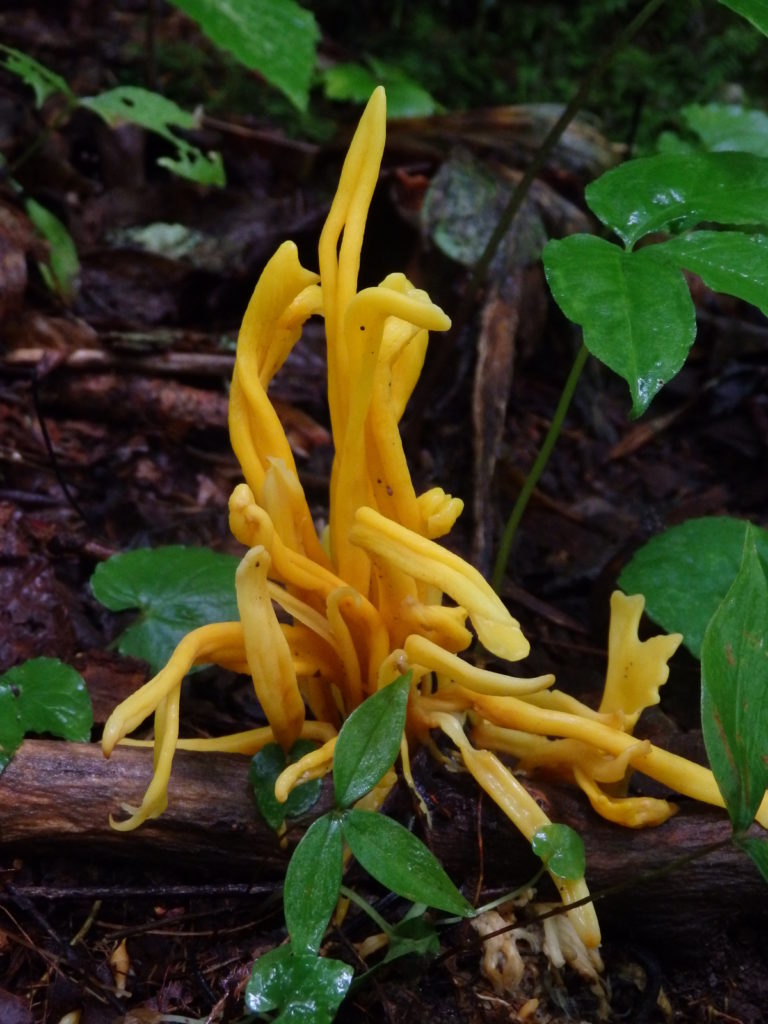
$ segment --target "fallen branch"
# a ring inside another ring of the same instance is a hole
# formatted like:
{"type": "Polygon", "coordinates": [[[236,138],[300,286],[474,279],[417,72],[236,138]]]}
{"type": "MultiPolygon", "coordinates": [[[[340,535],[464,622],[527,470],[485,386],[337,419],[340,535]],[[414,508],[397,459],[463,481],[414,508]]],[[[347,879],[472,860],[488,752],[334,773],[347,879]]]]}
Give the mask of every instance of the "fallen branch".
{"type": "MultiPolygon", "coordinates": [[[[98,746],[28,739],[0,778],[0,847],[7,852],[85,852],[116,857],[157,859],[208,868],[226,865],[232,871],[261,879],[282,877],[290,851],[310,819],[289,830],[287,851],[257,814],[248,783],[248,757],[178,752],[174,762],[167,812],[129,835],[109,828],[109,813],[120,816],[120,801],[138,801],[152,774],[151,753],[139,748],[119,747],[107,762],[98,746]]],[[[628,887],[600,902],[600,919],[631,928],[634,936],[644,932],[663,942],[698,941],[701,929],[719,928],[725,921],[768,913],[768,888],[749,859],[730,844],[667,875],[661,872],[682,856],[728,838],[730,828],[723,812],[686,802],[676,816],[659,828],[634,831],[617,827],[595,816],[581,794],[565,785],[537,783],[533,791],[551,817],[579,830],[587,847],[588,881],[594,894],[621,884],[628,887]]],[[[431,811],[432,825],[424,837],[451,875],[472,893],[479,879],[486,888],[513,888],[532,876],[537,863],[524,840],[464,774],[449,772],[426,757],[417,758],[417,784],[431,811]]],[[[387,809],[406,823],[414,818],[409,791],[399,789],[387,809]]],[[[329,785],[312,816],[329,808],[332,799],[329,785]]]]}

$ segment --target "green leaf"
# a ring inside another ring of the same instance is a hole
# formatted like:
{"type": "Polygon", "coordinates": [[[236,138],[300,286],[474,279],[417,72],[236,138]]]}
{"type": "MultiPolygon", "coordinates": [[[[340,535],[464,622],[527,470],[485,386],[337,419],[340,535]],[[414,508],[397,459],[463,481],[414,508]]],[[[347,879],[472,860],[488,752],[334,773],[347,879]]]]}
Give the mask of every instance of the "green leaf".
{"type": "Polygon", "coordinates": [[[679,270],[667,263],[657,245],[630,253],[596,236],[577,234],[547,244],[544,251],[545,272],[554,297],[567,317],[583,327],[585,345],[591,353],[626,380],[632,397],[632,415],[637,416],[644,412],[660,388],[675,376],[685,361],[696,334],[695,311],[685,279],[679,270]]]}
{"type": "Polygon", "coordinates": [[[332,814],[325,814],[311,825],[294,851],[286,873],[284,889],[284,908],[286,923],[293,949],[303,952],[317,953],[327,926],[339,896],[343,867],[341,825],[340,819],[332,814]]]}
{"type": "Polygon", "coordinates": [[[203,154],[200,150],[178,134],[178,129],[191,130],[199,127],[199,120],[197,116],[185,111],[172,101],[156,93],[139,87],[122,86],[93,96],[80,99],[79,105],[97,114],[112,128],[125,123],[135,124],[164,138],[176,148],[176,157],[160,157],[157,163],[181,177],[205,185],[223,186],[226,182],[220,153],[203,154]]]}
{"type": "Polygon", "coordinates": [[[419,905],[410,908],[406,916],[390,930],[387,952],[383,959],[382,963],[387,963],[399,958],[409,955],[423,956],[436,955],[440,952],[440,940],[435,926],[424,917],[424,907],[419,905]]]}
{"type": "Polygon", "coordinates": [[[767,882],[768,882],[768,840],[762,838],[752,837],[743,837],[737,839],[738,845],[749,855],[756,865],[767,882]]]}
{"type": "Polygon", "coordinates": [[[612,228],[627,246],[632,246],[645,235],[678,224],[688,228],[703,222],[716,222],[728,225],[752,225],[768,223],[768,159],[745,153],[722,152],[715,153],[664,154],[629,161],[609,171],[587,187],[585,195],[589,206],[604,224],[612,228]]]}
{"type": "MultiPolygon", "coordinates": [[[[683,633],[685,645],[696,658],[701,657],[702,641],[707,625],[723,600],[740,567],[748,522],[728,517],[702,517],[674,526],[653,538],[637,551],[619,576],[618,585],[628,594],[641,593],[646,597],[646,613],[666,631],[683,633]]],[[[759,552],[764,559],[768,559],[768,531],[756,528],[754,534],[759,552]]]]}
{"type": "Polygon", "coordinates": [[[356,103],[366,103],[373,91],[379,83],[371,71],[362,64],[354,62],[347,62],[334,65],[322,71],[322,80],[324,93],[327,99],[335,101],[346,101],[356,103]]]}
{"type": "Polygon", "coordinates": [[[322,790],[322,779],[314,779],[296,786],[291,792],[286,802],[282,804],[276,799],[274,789],[276,780],[288,764],[294,763],[317,748],[317,744],[309,740],[299,740],[293,744],[287,759],[280,745],[271,743],[262,748],[252,759],[249,768],[249,781],[254,790],[259,810],[270,827],[276,830],[281,827],[286,817],[296,817],[308,811],[318,800],[322,790]]]}
{"type": "Polygon", "coordinates": [[[60,93],[67,97],[72,103],[76,102],[76,98],[63,78],[28,55],[4,44],[0,44],[0,52],[5,54],[2,64],[7,70],[19,77],[34,90],[36,105],[39,109],[49,96],[60,93]]]}
{"type": "Polygon", "coordinates": [[[246,1008],[252,1013],[264,1015],[276,1010],[280,1015],[273,1019],[273,1024],[331,1024],[352,980],[353,969],[339,960],[294,953],[290,946],[280,946],[261,957],[255,962],[245,993],[246,1008]]]}
{"type": "Polygon", "coordinates": [[[735,104],[690,104],[681,111],[685,123],[690,130],[698,135],[704,147],[710,151],[733,151],[748,152],[763,157],[768,157],[768,115],[761,110],[745,108],[735,104]]]}
{"type": "Polygon", "coordinates": [[[74,241],[65,226],[52,212],[32,199],[27,199],[25,203],[26,212],[39,234],[43,236],[49,244],[49,261],[37,263],[47,287],[67,302],[71,301],[75,294],[77,279],[80,269],[79,259],[74,241]]]}
{"type": "Polygon", "coordinates": [[[336,805],[340,807],[348,807],[363,796],[376,785],[393,764],[399,750],[404,727],[411,673],[407,673],[365,700],[343,724],[334,751],[333,774],[336,805]]]}
{"type": "Polygon", "coordinates": [[[30,660],[5,672],[0,678],[0,770],[5,767],[26,733],[46,733],[75,742],[88,742],[93,722],[91,702],[83,679],[73,668],[56,659],[43,657],[30,660]]]}
{"type": "Polygon", "coordinates": [[[463,917],[473,914],[473,908],[462,895],[424,843],[396,821],[378,813],[352,809],[343,816],[342,825],[344,837],[352,852],[363,868],[385,887],[414,902],[426,904],[463,917]]]}
{"type": "Polygon", "coordinates": [[[702,727],[709,761],[736,831],[745,831],[751,824],[768,786],[768,754],[765,747],[768,734],[768,578],[757,548],[755,528],[748,526],[743,557],[738,574],[705,631],[702,647],[702,727]]]}
{"type": "Polygon", "coordinates": [[[551,823],[538,830],[532,837],[531,844],[533,851],[543,862],[552,873],[564,879],[575,880],[583,877],[586,866],[585,849],[580,835],[572,828],[563,824],[551,823]]]}
{"type": "Polygon", "coordinates": [[[426,117],[442,112],[446,109],[434,99],[431,94],[401,68],[369,55],[367,59],[377,82],[385,86],[387,97],[387,119],[426,117]]]}
{"type": "Polygon", "coordinates": [[[720,0],[720,3],[729,8],[748,20],[761,32],[765,35],[768,35],[768,3],[764,0],[720,0]]]}
{"type": "Polygon", "coordinates": [[[699,275],[707,286],[713,290],[731,295],[757,306],[764,314],[768,314],[768,235],[750,235],[736,231],[710,231],[702,230],[671,239],[655,247],[679,266],[699,275]]]}
{"type": "Polygon", "coordinates": [[[206,548],[169,546],[153,549],[141,549],[116,555],[98,566],[91,579],[92,592],[100,602],[113,611],[139,608],[142,614],[120,637],[118,648],[121,653],[146,660],[155,673],[164,665],[178,643],[188,631],[212,622],[238,620],[235,586],[236,557],[211,551],[206,548]]]}
{"type": "Polygon", "coordinates": [[[215,44],[229,53],[247,68],[257,71],[271,84],[280,90],[302,111],[306,110],[311,80],[315,62],[315,52],[320,33],[314,15],[291,0],[248,0],[247,4],[235,0],[171,0],[174,4],[197,22],[203,31],[215,44]]]}
{"type": "Polygon", "coordinates": [[[18,715],[16,697],[11,687],[4,682],[6,676],[0,676],[0,773],[5,768],[20,745],[24,737],[24,728],[18,715]]]}
{"type": "Polygon", "coordinates": [[[322,72],[323,88],[327,98],[333,100],[366,103],[374,89],[380,84],[384,85],[387,95],[387,119],[429,116],[444,109],[426,90],[397,66],[370,56],[366,58],[366,65],[350,62],[335,65],[322,72]]]}

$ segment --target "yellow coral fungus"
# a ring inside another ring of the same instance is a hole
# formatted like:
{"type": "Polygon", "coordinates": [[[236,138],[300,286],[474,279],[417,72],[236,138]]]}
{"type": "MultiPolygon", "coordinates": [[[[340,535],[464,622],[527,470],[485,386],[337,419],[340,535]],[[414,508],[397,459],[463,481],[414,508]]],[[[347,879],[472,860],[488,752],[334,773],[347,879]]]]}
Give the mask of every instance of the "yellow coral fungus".
{"type": "MultiPolygon", "coordinates": [[[[248,549],[237,572],[238,622],[207,625],[184,638],[162,671],[112,712],[103,732],[105,755],[154,713],[154,777],[143,799],[116,828],[131,829],[163,811],[175,748],[252,753],[274,739],[287,749],[299,735],[324,745],[284,771],[277,783],[281,800],[297,782],[330,771],[339,724],[365,698],[409,668],[414,671],[402,757],[408,777],[407,741],[435,744],[430,730],[442,731],[469,772],[528,838],[547,819],[518,779],[489,748],[515,755],[524,768],[547,767],[581,785],[598,813],[631,826],[660,821],[674,809],[665,802],[625,796],[618,788],[632,769],[644,772],[683,794],[718,804],[723,803],[710,771],[631,736],[641,710],[656,701],[679,637],[637,640],[642,599],[613,595],[608,674],[601,708],[592,709],[552,687],[552,675],[527,679],[478,668],[461,655],[476,638],[498,658],[518,662],[530,649],[518,623],[482,576],[470,565],[435,541],[452,528],[463,504],[437,487],[416,495],[397,428],[424,362],[428,333],[449,328],[447,316],[401,274],[391,274],[378,286],[358,291],[357,279],[365,224],[385,141],[385,96],[376,89],[355,133],[319,244],[319,275],[301,266],[295,245],[286,241],[267,264],[254,291],[240,331],[230,398],[230,435],[245,481],[236,487],[229,502],[232,534],[248,549]],[[324,316],[327,340],[328,396],[335,451],[330,483],[328,548],[318,535],[287,438],[268,395],[268,386],[300,337],[303,323],[315,313],[324,316]],[[179,739],[179,703],[183,676],[202,661],[249,673],[269,726],[218,738],[179,739]]],[[[600,942],[593,908],[581,905],[567,912],[582,941],[592,947],[600,942]]],[[[587,895],[585,880],[555,880],[566,906],[587,895]]],[[[391,773],[365,800],[378,809],[395,777],[391,773]]],[[[768,802],[764,801],[758,818],[766,824],[768,802]]]]}

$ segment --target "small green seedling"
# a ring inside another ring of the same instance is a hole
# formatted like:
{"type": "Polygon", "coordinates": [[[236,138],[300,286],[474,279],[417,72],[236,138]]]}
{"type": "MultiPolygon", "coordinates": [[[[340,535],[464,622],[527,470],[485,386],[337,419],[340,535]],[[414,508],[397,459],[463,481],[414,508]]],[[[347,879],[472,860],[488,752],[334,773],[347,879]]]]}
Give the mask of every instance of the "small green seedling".
{"type": "MultiPolygon", "coordinates": [[[[335,807],[312,824],[294,851],[285,877],[284,910],[290,942],[256,961],[246,992],[246,1007],[258,1015],[278,1010],[282,1021],[298,1019],[318,1024],[332,1020],[351,982],[353,970],[339,961],[318,957],[320,946],[342,888],[344,842],[363,868],[382,885],[406,899],[443,910],[460,917],[470,916],[474,911],[424,844],[400,824],[378,813],[358,809],[352,806],[379,783],[396,759],[405,722],[411,674],[403,676],[362,703],[343,724],[335,747],[333,769],[335,807]],[[298,1004],[306,1008],[300,1017],[295,1016],[298,1004]]],[[[429,933],[420,936],[430,946],[429,933]]]]}

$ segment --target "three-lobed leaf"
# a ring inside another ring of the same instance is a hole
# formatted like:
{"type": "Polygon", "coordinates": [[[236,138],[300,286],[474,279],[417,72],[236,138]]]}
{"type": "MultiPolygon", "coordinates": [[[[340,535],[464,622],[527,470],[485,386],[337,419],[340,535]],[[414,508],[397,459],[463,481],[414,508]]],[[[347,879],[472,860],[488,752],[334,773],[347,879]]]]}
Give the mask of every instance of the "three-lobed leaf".
{"type": "Polygon", "coordinates": [[[294,952],[289,945],[275,948],[255,961],[245,994],[246,1007],[251,1013],[265,1015],[278,1010],[279,1016],[273,1019],[273,1024],[331,1024],[352,980],[354,970],[345,963],[332,959],[294,952]]]}
{"type": "Polygon", "coordinates": [[[374,812],[352,809],[344,815],[342,825],[344,838],[356,859],[369,874],[388,889],[416,903],[422,903],[461,916],[472,915],[473,908],[456,887],[432,853],[418,838],[393,819],[374,812]]]}
{"type": "Polygon", "coordinates": [[[372,789],[390,768],[398,754],[405,724],[408,695],[411,677],[409,672],[365,700],[345,721],[340,731],[334,752],[333,774],[335,798],[338,808],[348,807],[372,789]]]}
{"type": "Polygon", "coordinates": [[[749,828],[768,787],[768,752],[766,748],[768,733],[768,578],[765,565],[758,551],[755,528],[747,527],[742,561],[737,575],[706,629],[702,646],[702,727],[709,761],[737,834],[749,828]]]}
{"type": "Polygon", "coordinates": [[[341,820],[334,814],[326,814],[316,820],[307,831],[294,851],[287,870],[284,889],[284,914],[293,949],[301,953],[316,954],[337,901],[342,880],[343,864],[341,820]]]}
{"type": "MultiPolygon", "coordinates": [[[[681,632],[684,644],[695,657],[701,657],[702,642],[708,623],[719,607],[739,570],[742,560],[748,523],[731,517],[703,517],[686,521],[655,536],[636,552],[619,576],[618,583],[626,593],[641,593],[646,597],[646,613],[668,632],[681,632]]],[[[768,531],[756,527],[753,535],[759,553],[768,561],[768,531]]]]}
{"type": "Polygon", "coordinates": [[[191,630],[212,622],[238,620],[235,586],[236,557],[196,547],[168,546],[152,549],[140,549],[115,555],[97,567],[91,579],[91,587],[96,598],[113,612],[139,608],[141,615],[120,637],[118,647],[121,653],[146,660],[155,674],[165,664],[179,641],[191,630]]]}
{"type": "Polygon", "coordinates": [[[75,742],[89,741],[93,720],[91,702],[83,678],[71,667],[54,658],[40,657],[26,662],[9,670],[0,676],[0,771],[6,766],[26,733],[46,733],[75,742]]]}
{"type": "Polygon", "coordinates": [[[768,158],[768,116],[764,111],[756,109],[748,109],[736,104],[708,103],[710,104],[691,104],[682,109],[681,114],[685,125],[698,136],[703,146],[710,151],[733,151],[748,152],[768,158]]]}
{"type": "Polygon", "coordinates": [[[218,46],[228,52],[247,68],[257,71],[271,84],[279,89],[301,110],[306,110],[310,86],[315,63],[315,52],[320,33],[313,13],[291,0],[248,0],[247,4],[235,0],[171,0],[174,4],[197,22],[205,34],[218,46]]]}
{"type": "Polygon", "coordinates": [[[292,745],[287,758],[281,747],[274,743],[267,744],[252,759],[249,768],[249,780],[254,792],[260,812],[270,827],[275,830],[281,827],[286,817],[296,817],[308,811],[318,800],[322,789],[322,779],[313,779],[298,785],[293,789],[284,803],[280,803],[275,796],[275,782],[286,766],[299,760],[305,755],[318,748],[312,741],[299,739],[292,745]]]}
{"type": "Polygon", "coordinates": [[[584,844],[579,834],[569,826],[557,823],[550,823],[535,832],[531,840],[532,851],[538,856],[552,873],[567,880],[575,880],[583,877],[586,865],[584,844]]]}
{"type": "Polygon", "coordinates": [[[544,266],[548,282],[554,297],[567,317],[582,326],[585,344],[589,351],[627,382],[632,398],[632,415],[637,416],[644,412],[659,389],[677,373],[685,361],[696,334],[695,311],[685,279],[680,271],[665,260],[655,246],[631,253],[595,236],[578,234],[548,243],[544,251],[544,266]]]}
{"type": "Polygon", "coordinates": [[[663,256],[675,264],[700,276],[706,285],[714,291],[726,293],[758,307],[764,314],[768,316],[768,235],[752,235],[736,231],[720,231],[700,230],[667,240],[654,248],[663,256]]]}
{"type": "Polygon", "coordinates": [[[679,225],[688,228],[707,222],[737,225],[768,224],[768,159],[753,154],[734,152],[665,154],[632,160],[607,172],[586,188],[585,196],[588,204],[599,219],[618,234],[627,247],[631,247],[645,235],[679,225]]]}

